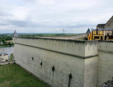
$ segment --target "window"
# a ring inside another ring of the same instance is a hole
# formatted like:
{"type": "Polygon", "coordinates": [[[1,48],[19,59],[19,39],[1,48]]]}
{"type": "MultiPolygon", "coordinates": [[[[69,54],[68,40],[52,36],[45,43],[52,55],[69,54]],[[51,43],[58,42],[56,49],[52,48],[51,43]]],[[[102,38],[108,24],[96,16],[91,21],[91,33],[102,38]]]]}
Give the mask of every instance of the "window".
{"type": "Polygon", "coordinates": [[[53,65],[52,67],[52,72],[56,71],[55,70],[55,67],[53,65]]]}
{"type": "Polygon", "coordinates": [[[72,86],[71,85],[72,75],[73,74],[69,73],[68,78],[69,78],[68,83],[68,87],[72,86]]]}
{"type": "Polygon", "coordinates": [[[40,64],[41,68],[43,64],[41,60],[40,64]]]}
{"type": "Polygon", "coordinates": [[[34,57],[32,57],[32,60],[34,60],[34,57]]]}

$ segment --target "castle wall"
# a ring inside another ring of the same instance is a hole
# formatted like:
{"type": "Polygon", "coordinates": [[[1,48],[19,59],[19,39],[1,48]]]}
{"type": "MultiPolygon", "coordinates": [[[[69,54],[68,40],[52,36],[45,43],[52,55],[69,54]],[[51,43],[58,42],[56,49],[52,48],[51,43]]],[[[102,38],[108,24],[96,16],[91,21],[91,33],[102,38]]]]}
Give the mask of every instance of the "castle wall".
{"type": "Polygon", "coordinates": [[[84,62],[85,60],[84,69],[84,87],[97,87],[98,83],[98,57],[93,57],[91,58],[85,59],[84,62]]]}
{"type": "Polygon", "coordinates": [[[42,80],[48,83],[53,87],[96,87],[97,83],[97,72],[98,66],[97,48],[97,44],[94,42],[77,41],[69,40],[60,40],[42,39],[23,39],[17,38],[15,42],[14,55],[17,64],[18,64],[36,76],[42,80]],[[72,76],[70,77],[69,75],[71,74],[72,76]],[[53,68],[54,66],[54,70],[53,68]]]}
{"type": "Polygon", "coordinates": [[[99,72],[98,70],[99,74],[99,78],[98,81],[99,83],[98,82],[99,87],[101,87],[101,86],[104,82],[108,82],[107,81],[112,79],[113,75],[113,42],[100,42],[99,45],[99,70],[98,68],[99,72]]]}

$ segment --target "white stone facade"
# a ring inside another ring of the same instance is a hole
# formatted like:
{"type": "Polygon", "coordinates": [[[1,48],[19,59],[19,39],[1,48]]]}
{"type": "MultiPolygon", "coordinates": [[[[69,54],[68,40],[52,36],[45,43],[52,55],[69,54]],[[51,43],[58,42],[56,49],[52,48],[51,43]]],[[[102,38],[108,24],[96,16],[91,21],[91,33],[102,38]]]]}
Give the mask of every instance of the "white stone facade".
{"type": "Polygon", "coordinates": [[[14,56],[17,64],[18,64],[36,76],[49,84],[53,87],[100,87],[103,83],[111,78],[112,78],[113,68],[113,60],[112,56],[113,48],[113,43],[106,42],[102,42],[84,41],[67,40],[47,39],[42,38],[36,39],[25,39],[17,38],[15,39],[14,56]],[[103,49],[107,51],[104,53],[103,49]],[[107,47],[107,48],[104,47],[108,46],[107,47]],[[106,78],[103,77],[106,76],[106,78]],[[109,70],[111,71],[106,71],[109,70]]]}

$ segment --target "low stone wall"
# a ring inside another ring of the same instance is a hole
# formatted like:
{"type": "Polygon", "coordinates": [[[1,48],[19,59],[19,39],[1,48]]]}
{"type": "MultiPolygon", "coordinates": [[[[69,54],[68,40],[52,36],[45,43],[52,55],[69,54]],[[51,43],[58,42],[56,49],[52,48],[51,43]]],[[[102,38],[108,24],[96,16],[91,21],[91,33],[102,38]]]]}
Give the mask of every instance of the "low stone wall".
{"type": "Polygon", "coordinates": [[[66,40],[48,39],[41,38],[37,39],[26,39],[16,38],[15,40],[14,55],[17,64],[18,64],[29,71],[42,80],[48,83],[53,87],[96,87],[97,85],[98,73],[97,75],[98,63],[98,56],[97,42],[91,42],[70,40],[66,40]]]}

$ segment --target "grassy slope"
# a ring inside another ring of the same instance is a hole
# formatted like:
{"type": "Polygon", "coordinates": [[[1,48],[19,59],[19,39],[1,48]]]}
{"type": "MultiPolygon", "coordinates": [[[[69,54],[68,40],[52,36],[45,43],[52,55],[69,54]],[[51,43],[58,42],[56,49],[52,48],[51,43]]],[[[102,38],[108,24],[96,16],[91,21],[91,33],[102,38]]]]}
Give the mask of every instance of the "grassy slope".
{"type": "Polygon", "coordinates": [[[14,64],[10,64],[8,65],[0,66],[0,87],[51,87],[49,86],[45,83],[39,80],[35,77],[30,74],[20,67],[18,65],[14,64]]]}

